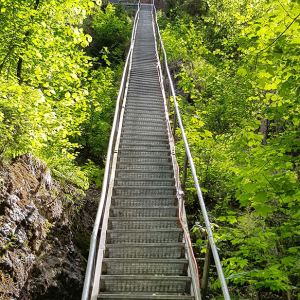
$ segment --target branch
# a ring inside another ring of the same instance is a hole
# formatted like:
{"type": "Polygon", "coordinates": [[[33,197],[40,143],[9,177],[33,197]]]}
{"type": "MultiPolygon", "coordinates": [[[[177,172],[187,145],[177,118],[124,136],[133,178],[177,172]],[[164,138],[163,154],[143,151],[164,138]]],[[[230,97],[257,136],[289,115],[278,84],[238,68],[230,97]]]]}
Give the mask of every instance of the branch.
{"type": "Polygon", "coordinates": [[[285,8],[279,0],[277,0],[278,2],[284,10],[288,16],[292,19],[294,18],[292,17],[291,17],[287,10],[285,8]]]}
{"type": "Polygon", "coordinates": [[[293,20],[280,35],[271,43],[263,49],[258,52],[257,55],[258,56],[259,54],[267,49],[275,43],[280,37],[284,35],[284,34],[292,25],[299,17],[300,15],[299,13],[293,20]]]}

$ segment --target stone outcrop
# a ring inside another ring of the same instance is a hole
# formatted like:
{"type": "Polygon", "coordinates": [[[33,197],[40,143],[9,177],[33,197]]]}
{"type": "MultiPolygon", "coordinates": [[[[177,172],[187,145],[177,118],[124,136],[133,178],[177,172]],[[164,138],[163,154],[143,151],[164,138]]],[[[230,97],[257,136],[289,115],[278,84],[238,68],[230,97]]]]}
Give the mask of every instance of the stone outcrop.
{"type": "Polygon", "coordinates": [[[74,241],[74,235],[72,231],[72,219],[77,218],[76,222],[81,231],[77,236],[76,242],[80,245],[80,240],[78,236],[85,235],[85,240],[89,240],[90,231],[93,223],[93,216],[89,215],[90,221],[86,221],[85,212],[80,212],[81,217],[75,216],[80,203],[86,203],[82,193],[70,184],[60,184],[52,178],[50,170],[42,163],[29,155],[25,155],[6,165],[0,159],[0,247],[1,251],[0,270],[0,299],[18,300],[49,299],[80,299],[84,279],[85,261],[74,241]],[[84,224],[80,224],[81,221],[87,223],[86,229],[84,224]]]}

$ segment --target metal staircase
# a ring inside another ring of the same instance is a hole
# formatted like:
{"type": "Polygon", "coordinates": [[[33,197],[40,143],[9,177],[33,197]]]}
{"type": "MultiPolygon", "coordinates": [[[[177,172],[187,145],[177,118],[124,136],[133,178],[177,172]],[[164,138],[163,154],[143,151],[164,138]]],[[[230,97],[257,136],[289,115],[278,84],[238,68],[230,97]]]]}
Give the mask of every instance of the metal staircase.
{"type": "Polygon", "coordinates": [[[139,5],[132,36],[131,46],[126,63],[117,105],[108,155],[107,165],[102,194],[92,239],[84,291],[81,299],[133,299],[137,300],[148,299],[178,299],[201,300],[198,271],[190,244],[178,174],[178,168],[175,156],[175,148],[168,116],[167,106],[157,48],[152,5],[139,5]]]}
{"type": "Polygon", "coordinates": [[[184,255],[183,232],[178,219],[178,205],[165,111],[158,75],[151,7],[142,5],[140,12],[132,58],[128,89],[117,163],[116,168],[112,200],[106,236],[106,253],[103,261],[102,274],[100,284],[100,299],[195,299],[189,296],[191,280],[187,275],[188,261],[184,255]]]}

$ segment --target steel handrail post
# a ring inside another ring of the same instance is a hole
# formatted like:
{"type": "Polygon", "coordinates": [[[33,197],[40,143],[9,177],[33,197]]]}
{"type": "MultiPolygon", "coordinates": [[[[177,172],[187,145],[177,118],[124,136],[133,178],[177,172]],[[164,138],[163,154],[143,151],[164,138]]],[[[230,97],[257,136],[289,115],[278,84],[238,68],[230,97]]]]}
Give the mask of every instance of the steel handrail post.
{"type": "Polygon", "coordinates": [[[201,283],[201,296],[204,300],[206,297],[206,295],[208,287],[209,271],[211,263],[211,253],[212,255],[210,244],[208,241],[207,245],[205,259],[204,263],[203,272],[201,283]]]}
{"type": "Polygon", "coordinates": [[[125,86],[124,84],[126,80],[128,73],[128,69],[130,56],[133,49],[133,45],[135,37],[136,29],[136,22],[140,8],[140,0],[139,2],[138,10],[136,14],[134,23],[130,49],[129,49],[123,73],[119,91],[120,91],[117,98],[113,124],[108,147],[106,164],[101,195],[99,203],[96,217],[91,238],[89,253],[88,261],[87,265],[83,291],[81,300],[87,300],[89,295],[92,272],[94,266],[95,254],[97,238],[105,201],[108,186],[110,169],[111,160],[112,156],[112,152],[119,118],[120,104],[122,98],[123,92],[125,86]]]}
{"type": "Polygon", "coordinates": [[[175,112],[174,111],[173,120],[173,135],[175,139],[175,137],[177,124],[177,120],[175,112]]]}
{"type": "Polygon", "coordinates": [[[181,186],[183,191],[185,190],[186,182],[187,175],[188,161],[188,157],[186,151],[184,157],[184,162],[182,175],[181,186]]]}
{"type": "Polygon", "coordinates": [[[178,124],[181,130],[182,137],[186,150],[187,155],[194,181],[200,205],[204,219],[208,236],[208,238],[212,251],[215,263],[223,294],[225,300],[230,300],[230,297],[227,285],[222,268],[219,256],[216,245],[214,239],[210,223],[207,212],[202,193],[198,180],[196,170],[191,153],[181,118],[179,109],[178,104],[176,99],[176,95],[171,76],[168,66],[167,61],[167,57],[159,30],[159,26],[157,22],[157,15],[155,9],[155,15],[156,19],[155,21],[158,28],[158,34],[162,48],[166,71],[171,89],[174,105],[178,121],[178,124]]]}

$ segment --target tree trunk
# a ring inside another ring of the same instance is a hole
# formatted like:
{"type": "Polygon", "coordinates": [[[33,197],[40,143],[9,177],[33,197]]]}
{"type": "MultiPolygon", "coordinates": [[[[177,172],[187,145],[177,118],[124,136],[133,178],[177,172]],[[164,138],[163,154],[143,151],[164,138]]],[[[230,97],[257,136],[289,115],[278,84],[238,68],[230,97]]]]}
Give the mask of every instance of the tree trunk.
{"type": "MultiPolygon", "coordinates": [[[[21,53],[19,57],[18,63],[17,66],[17,77],[18,79],[20,85],[23,81],[21,75],[22,72],[23,58],[24,53],[21,53]]],[[[23,43],[24,45],[30,33],[30,31],[27,31],[23,40],[23,43]]],[[[35,7],[34,5],[34,10],[37,10],[40,2],[40,0],[36,0],[35,7]]],[[[34,18],[32,15],[31,17],[32,23],[34,19],[34,18]]]]}
{"type": "Polygon", "coordinates": [[[262,143],[260,144],[264,145],[267,145],[267,142],[266,142],[268,135],[269,121],[265,118],[264,114],[261,119],[261,124],[259,130],[259,131],[262,135],[263,136],[262,143]]]}

